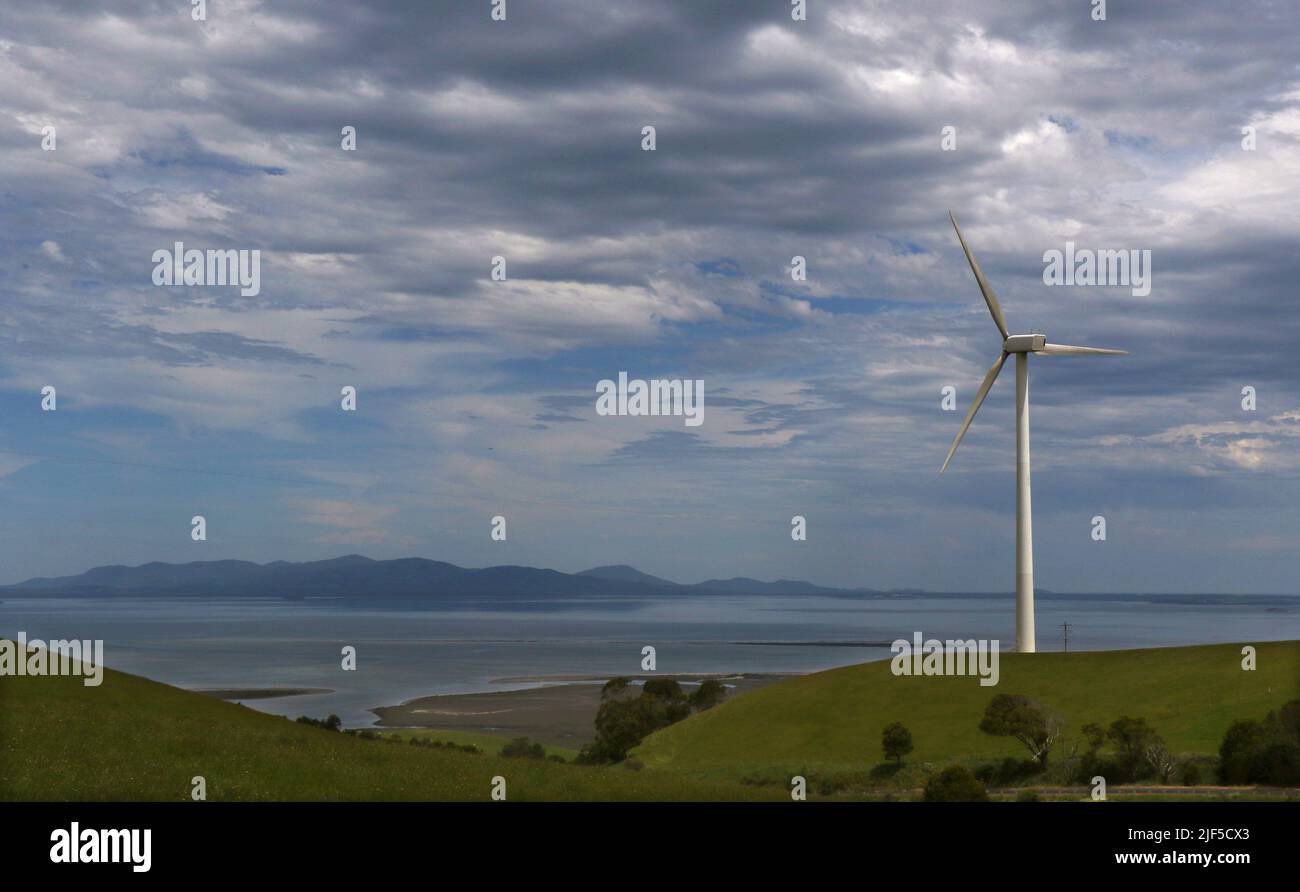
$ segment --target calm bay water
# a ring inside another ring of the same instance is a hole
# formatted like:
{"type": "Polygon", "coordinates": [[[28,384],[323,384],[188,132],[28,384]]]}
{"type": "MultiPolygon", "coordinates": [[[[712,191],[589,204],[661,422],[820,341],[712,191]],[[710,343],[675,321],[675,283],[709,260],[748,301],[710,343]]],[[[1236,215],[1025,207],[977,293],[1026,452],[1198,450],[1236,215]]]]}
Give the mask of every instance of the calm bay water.
{"type": "MultiPolygon", "coordinates": [[[[888,657],[887,646],[832,646],[830,642],[886,642],[921,631],[926,637],[999,639],[1007,649],[1014,643],[1014,597],[855,599],[805,597],[713,596],[636,602],[580,600],[538,608],[358,609],[321,602],[105,600],[6,598],[0,605],[0,635],[7,637],[104,639],[106,665],[177,686],[216,688],[286,687],[329,688],[333,693],[249,701],[257,710],[293,716],[338,714],[350,727],[371,724],[370,708],[431,694],[492,691],[533,686],[527,682],[495,683],[494,679],[512,676],[639,674],[642,646],[655,645],[660,673],[812,671],[888,657]],[[341,671],[340,648],[357,647],[358,670],[341,671]]],[[[1039,650],[1060,650],[1060,623],[1069,622],[1072,651],[1300,638],[1300,605],[1288,598],[1275,607],[1232,604],[1198,605],[1080,599],[1038,601],[1039,650]]]]}

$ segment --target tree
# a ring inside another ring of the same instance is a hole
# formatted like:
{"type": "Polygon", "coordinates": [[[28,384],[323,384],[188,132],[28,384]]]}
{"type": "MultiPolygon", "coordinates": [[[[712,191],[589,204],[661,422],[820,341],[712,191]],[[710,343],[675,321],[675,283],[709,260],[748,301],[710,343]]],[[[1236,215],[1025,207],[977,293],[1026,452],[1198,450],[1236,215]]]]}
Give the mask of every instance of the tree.
{"type": "Polygon", "coordinates": [[[900,766],[903,756],[910,754],[913,750],[913,741],[911,733],[901,722],[894,722],[883,729],[882,736],[882,748],[886,759],[894,759],[900,766]]]}
{"type": "Polygon", "coordinates": [[[1148,750],[1160,740],[1159,736],[1143,717],[1122,716],[1111,724],[1106,736],[1115,746],[1119,767],[1125,776],[1135,779],[1142,776],[1148,767],[1152,767],[1148,757],[1148,750]]]}
{"type": "Polygon", "coordinates": [[[721,701],[725,697],[726,688],[719,680],[709,678],[703,681],[694,693],[688,698],[691,706],[698,711],[707,710],[721,701]]]}
{"type": "Polygon", "coordinates": [[[648,735],[688,716],[691,708],[683,691],[677,681],[666,679],[655,679],[644,683],[638,696],[610,696],[603,699],[595,717],[596,739],[581,751],[577,761],[585,763],[619,762],[648,735]]]}
{"type": "Polygon", "coordinates": [[[1233,722],[1227,730],[1220,748],[1219,774],[1222,782],[1232,784],[1260,783],[1283,786],[1300,786],[1300,700],[1292,700],[1276,711],[1268,713],[1263,721],[1243,720],[1233,722]]]}
{"type": "Polygon", "coordinates": [[[602,700],[621,694],[629,688],[630,680],[625,677],[616,677],[609,680],[603,685],[601,695],[602,700]]]}
{"type": "Polygon", "coordinates": [[[1178,764],[1178,760],[1167,748],[1162,738],[1158,735],[1154,735],[1147,745],[1144,754],[1146,761],[1156,772],[1162,783],[1168,784],[1173,773],[1178,764]]]}
{"type": "Polygon", "coordinates": [[[296,722],[309,725],[327,730],[336,732],[340,731],[342,723],[340,718],[336,714],[331,714],[325,719],[316,719],[304,715],[296,719],[296,722]]]}
{"type": "Polygon", "coordinates": [[[642,687],[642,699],[652,699],[665,712],[665,722],[655,728],[674,723],[690,715],[690,704],[679,682],[674,679],[652,679],[646,681],[642,687]]]}
{"type": "Polygon", "coordinates": [[[964,766],[952,765],[933,776],[927,781],[924,791],[924,802],[963,802],[988,801],[988,794],[982,783],[964,766]]]}
{"type": "Polygon", "coordinates": [[[980,730],[993,736],[1010,736],[1022,743],[1042,769],[1046,767],[1051,750],[1059,739],[1063,728],[1063,722],[1037,703],[1021,695],[999,694],[990,701],[980,725],[980,730]]]}
{"type": "Polygon", "coordinates": [[[1080,731],[1081,735],[1088,746],[1088,752],[1094,755],[1098,752],[1105,741],[1106,734],[1104,729],[1099,725],[1095,723],[1087,723],[1081,727],[1080,731]]]}

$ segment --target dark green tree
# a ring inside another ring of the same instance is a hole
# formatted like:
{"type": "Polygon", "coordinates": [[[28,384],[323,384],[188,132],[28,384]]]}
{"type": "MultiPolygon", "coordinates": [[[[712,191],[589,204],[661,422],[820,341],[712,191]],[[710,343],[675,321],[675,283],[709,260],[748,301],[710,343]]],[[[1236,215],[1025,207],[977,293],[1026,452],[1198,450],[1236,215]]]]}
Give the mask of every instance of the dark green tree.
{"type": "Polygon", "coordinates": [[[1022,743],[1042,769],[1046,767],[1051,750],[1059,739],[1063,728],[1062,721],[1039,704],[1022,695],[998,694],[990,701],[979,726],[980,730],[993,736],[1009,736],[1022,743]]]}
{"type": "Polygon", "coordinates": [[[601,694],[602,700],[611,697],[619,695],[628,690],[630,683],[629,679],[625,677],[616,677],[608,680],[603,686],[601,694]]]}
{"type": "Polygon", "coordinates": [[[715,679],[705,679],[699,686],[696,691],[692,693],[688,699],[691,707],[698,711],[706,710],[721,702],[725,695],[726,689],[722,683],[715,679]]]}
{"type": "Polygon", "coordinates": [[[882,749],[886,758],[895,760],[900,766],[903,757],[913,752],[913,739],[910,731],[900,722],[894,722],[884,728],[882,732],[882,749]]]}
{"type": "Polygon", "coordinates": [[[1149,754],[1152,748],[1160,742],[1160,737],[1143,717],[1122,716],[1110,725],[1106,735],[1115,748],[1117,765],[1124,779],[1138,779],[1155,767],[1151,763],[1149,754]]]}

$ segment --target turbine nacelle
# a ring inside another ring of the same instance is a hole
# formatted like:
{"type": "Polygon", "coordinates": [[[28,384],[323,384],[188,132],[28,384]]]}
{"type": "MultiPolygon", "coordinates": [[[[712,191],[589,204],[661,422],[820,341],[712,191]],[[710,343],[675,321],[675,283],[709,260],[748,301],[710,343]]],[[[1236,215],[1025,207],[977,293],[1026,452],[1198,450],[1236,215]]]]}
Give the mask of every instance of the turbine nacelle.
{"type": "Polygon", "coordinates": [[[1127,355],[1126,351],[1111,349],[1048,343],[1044,334],[1010,334],[1002,308],[996,295],[965,240],[951,212],[950,220],[994,322],[1003,339],[1000,355],[988,371],[950,448],[939,473],[947,469],[957,448],[970,426],[972,421],[1009,356],[1015,354],[1019,363],[1021,355],[1036,354],[1050,356],[1078,356],[1127,355]]]}
{"type": "Polygon", "coordinates": [[[1046,345],[1045,335],[1039,334],[1024,334],[1022,335],[1010,335],[1005,338],[1003,345],[1003,352],[1010,354],[1036,352],[1043,350],[1046,345]]]}

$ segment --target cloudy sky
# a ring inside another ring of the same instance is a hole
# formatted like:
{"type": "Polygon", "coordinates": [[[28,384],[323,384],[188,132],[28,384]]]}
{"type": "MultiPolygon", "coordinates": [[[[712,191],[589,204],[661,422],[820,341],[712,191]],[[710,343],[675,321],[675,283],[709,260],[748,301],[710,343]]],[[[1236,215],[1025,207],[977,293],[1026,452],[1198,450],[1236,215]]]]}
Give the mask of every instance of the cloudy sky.
{"type": "Polygon", "coordinates": [[[506,21],[492,21],[491,0],[391,3],[208,0],[205,21],[194,21],[189,1],[46,2],[0,10],[0,582],[150,560],[429,556],[470,566],[516,563],[570,570],[622,562],[683,582],[735,574],[856,585],[1009,592],[1014,587],[1014,376],[1005,371],[945,476],[936,471],[1000,342],[946,217],[954,211],[1017,331],[1046,331],[1052,340],[1131,350],[1131,357],[1031,359],[1037,583],[1059,591],[1295,592],[1300,522],[1297,282],[1300,278],[1300,70],[1294,50],[1300,11],[1291,2],[1117,2],[1096,22],[1090,0],[808,0],[806,22],[792,19],[790,0],[508,0],[506,21]],[[704,380],[704,422],[596,415],[596,382],[618,376],[704,380]],[[152,254],[178,241],[191,248],[261,250],[261,289],[154,286],[152,254]],[[1076,246],[1152,251],[1153,288],[1045,286],[1043,253],[1076,246]],[[207,542],[190,540],[193,515],[208,519],[207,542]],[[340,389],[357,387],[357,412],[341,411],[340,389]],[[808,541],[791,541],[794,514],[807,517],[808,541]],[[507,517],[507,541],[489,538],[492,516],[507,517]],[[57,411],[41,411],[42,387],[57,388],[57,411]],[[943,386],[957,387],[957,411],[940,408],[943,386]],[[1107,541],[1091,540],[1093,516],[1107,518],[1107,541]],[[807,258],[807,281],[791,278],[793,256],[807,258]],[[491,280],[496,255],[507,258],[507,281],[491,280]],[[644,126],[656,127],[656,151],[642,151],[644,126]],[[343,127],[356,127],[356,151],[341,148],[343,127]],[[1256,388],[1257,410],[1242,409],[1244,386],[1256,388]]]}

